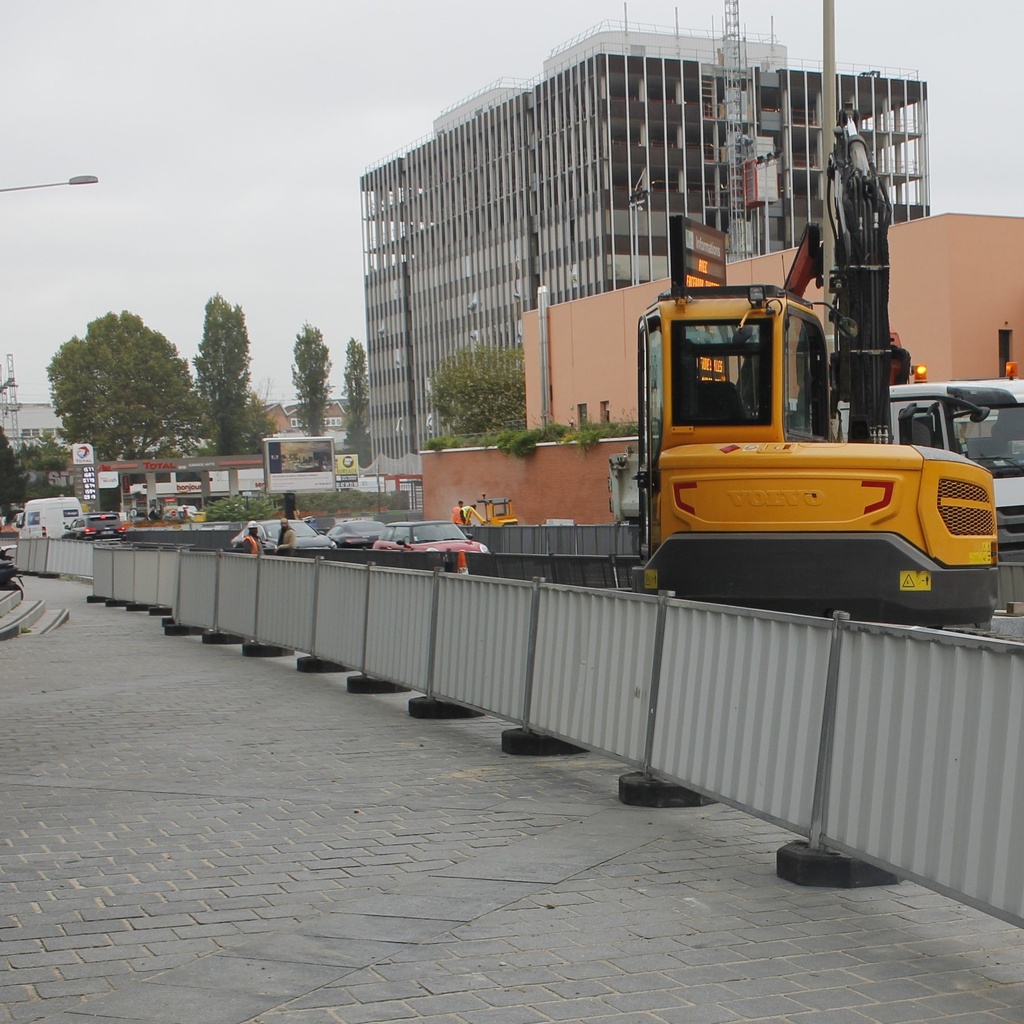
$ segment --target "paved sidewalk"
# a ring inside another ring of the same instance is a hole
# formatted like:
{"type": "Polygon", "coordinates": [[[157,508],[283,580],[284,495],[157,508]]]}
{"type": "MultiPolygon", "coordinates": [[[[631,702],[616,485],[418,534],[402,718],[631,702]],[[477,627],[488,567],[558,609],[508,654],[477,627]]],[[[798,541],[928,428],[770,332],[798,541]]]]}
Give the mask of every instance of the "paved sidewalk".
{"type": "Polygon", "coordinates": [[[579,1021],[625,1024],[704,1024],[757,1021],[858,1024],[918,1021],[1024,1022],[1024,932],[911,884],[850,891],[801,889],[774,876],[775,851],[793,836],[730,809],[646,810],[617,803],[617,779],[625,767],[593,754],[540,760],[502,755],[498,720],[431,721],[407,715],[408,695],[349,695],[344,676],[299,674],[294,659],[244,659],[238,649],[164,636],[159,617],[86,603],[83,584],[31,578],[28,592],[71,610],[71,622],[45,637],[25,636],[0,645],[0,1020],[77,1024],[313,1024],[420,1021],[436,1024],[520,1024],[579,1021]]]}

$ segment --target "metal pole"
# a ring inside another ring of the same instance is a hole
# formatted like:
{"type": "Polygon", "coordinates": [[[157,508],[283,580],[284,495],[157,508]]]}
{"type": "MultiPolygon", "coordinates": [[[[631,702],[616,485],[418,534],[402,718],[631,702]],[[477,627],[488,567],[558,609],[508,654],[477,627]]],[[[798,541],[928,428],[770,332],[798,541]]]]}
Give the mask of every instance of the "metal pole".
{"type": "Polygon", "coordinates": [[[310,638],[310,649],[308,653],[312,657],[316,657],[317,627],[318,594],[320,573],[320,567],[323,560],[323,556],[316,556],[314,559],[314,564],[312,588],[312,618],[310,638]]]}
{"type": "Polygon", "coordinates": [[[672,594],[662,591],[658,596],[658,608],[650,677],[648,715],[642,771],[645,776],[649,776],[652,757],[663,654],[663,648],[667,615],[667,601],[672,594]]]}
{"type": "Polygon", "coordinates": [[[375,563],[367,563],[367,572],[365,594],[362,646],[360,670],[362,675],[366,676],[366,663],[368,643],[368,638],[370,614],[370,602],[372,573],[375,563]]]}
{"type": "Polygon", "coordinates": [[[441,568],[436,566],[433,570],[431,615],[430,622],[430,633],[428,646],[427,661],[426,697],[433,698],[437,644],[437,631],[439,615],[439,597],[441,574],[441,568]]]}
{"type": "Polygon", "coordinates": [[[846,612],[838,611],[833,614],[832,630],[816,773],[810,824],[808,849],[816,852],[820,847],[821,835],[827,810],[830,785],[837,699],[843,630],[850,617],[846,612]]]}
{"type": "Polygon", "coordinates": [[[821,121],[822,119],[821,190],[824,223],[822,232],[823,244],[823,298],[828,303],[832,302],[830,282],[830,276],[834,263],[835,242],[828,219],[829,215],[828,200],[828,157],[833,147],[833,129],[838,119],[838,108],[836,92],[835,33],[834,0],[823,0],[823,56],[821,121]]]}
{"type": "Polygon", "coordinates": [[[531,602],[524,684],[524,693],[522,715],[522,729],[527,731],[532,707],[532,693],[533,689],[537,648],[537,632],[539,620],[540,586],[543,581],[541,577],[534,577],[532,583],[531,602]]]}

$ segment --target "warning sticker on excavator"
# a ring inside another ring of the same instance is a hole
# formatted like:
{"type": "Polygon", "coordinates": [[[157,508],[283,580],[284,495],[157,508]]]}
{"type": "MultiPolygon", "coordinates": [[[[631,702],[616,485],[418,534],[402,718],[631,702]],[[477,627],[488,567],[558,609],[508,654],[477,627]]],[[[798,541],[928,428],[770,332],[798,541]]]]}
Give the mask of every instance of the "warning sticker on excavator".
{"type": "Polygon", "coordinates": [[[931,591],[932,587],[932,577],[930,572],[922,571],[901,571],[900,576],[900,591],[931,591]]]}
{"type": "Polygon", "coordinates": [[[644,574],[644,585],[645,591],[658,591],[658,573],[657,569],[645,569],[644,574]]]}

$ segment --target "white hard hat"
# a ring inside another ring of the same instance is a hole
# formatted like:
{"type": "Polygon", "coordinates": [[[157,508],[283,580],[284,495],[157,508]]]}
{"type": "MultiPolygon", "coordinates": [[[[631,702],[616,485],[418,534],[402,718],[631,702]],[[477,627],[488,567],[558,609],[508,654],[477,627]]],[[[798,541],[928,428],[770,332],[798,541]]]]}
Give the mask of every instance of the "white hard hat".
{"type": "Polygon", "coordinates": [[[255,521],[249,521],[247,524],[247,529],[257,529],[259,524],[255,521]]]}

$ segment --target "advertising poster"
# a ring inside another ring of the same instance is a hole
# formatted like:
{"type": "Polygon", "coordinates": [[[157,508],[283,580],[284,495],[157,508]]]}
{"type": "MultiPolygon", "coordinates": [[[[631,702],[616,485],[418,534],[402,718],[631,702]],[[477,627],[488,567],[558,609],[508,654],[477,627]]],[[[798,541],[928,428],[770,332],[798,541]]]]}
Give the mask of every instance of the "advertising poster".
{"type": "Polygon", "coordinates": [[[358,456],[353,453],[344,453],[337,456],[336,467],[336,473],[339,487],[348,488],[358,487],[359,477],[359,465],[358,456]]]}
{"type": "Polygon", "coordinates": [[[288,437],[284,438],[263,438],[266,493],[336,490],[334,439],[329,437],[288,437]]]}

